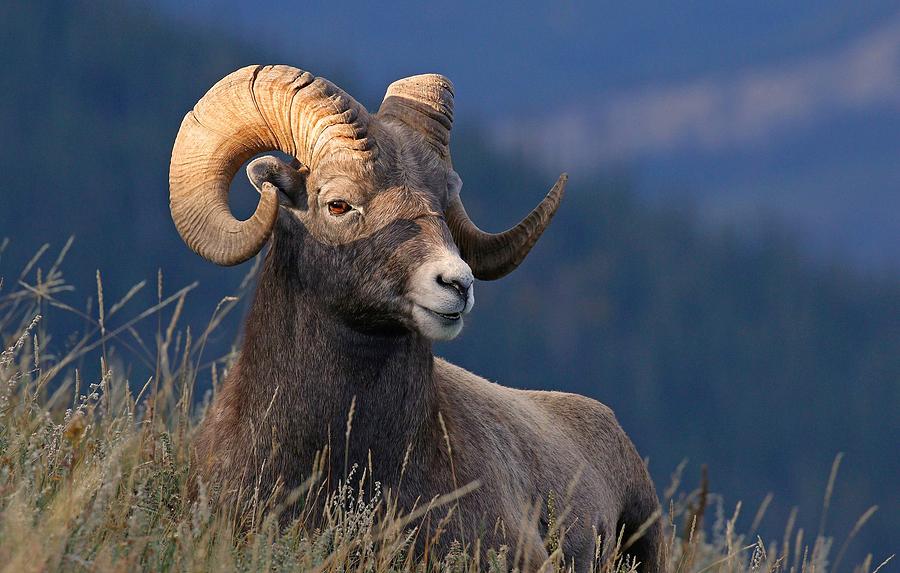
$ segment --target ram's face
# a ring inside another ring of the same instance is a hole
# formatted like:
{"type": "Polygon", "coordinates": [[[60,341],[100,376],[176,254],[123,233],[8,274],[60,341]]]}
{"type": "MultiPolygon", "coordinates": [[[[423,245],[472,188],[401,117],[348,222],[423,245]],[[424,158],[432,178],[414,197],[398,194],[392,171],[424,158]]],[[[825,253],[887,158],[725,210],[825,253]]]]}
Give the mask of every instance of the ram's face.
{"type": "MultiPolygon", "coordinates": [[[[273,185],[279,194],[283,211],[290,215],[285,223],[298,225],[315,243],[303,242],[304,253],[297,260],[306,285],[349,321],[360,321],[369,326],[406,327],[434,340],[450,340],[462,330],[464,316],[474,305],[474,276],[468,264],[461,257],[445,218],[450,196],[458,192],[459,178],[432,154],[414,132],[389,124],[369,127],[379,151],[376,160],[362,163],[336,155],[313,171],[297,169],[271,156],[257,159],[248,166],[248,176],[261,193],[265,185],[273,185]]],[[[293,248],[290,243],[281,248],[293,248]]]]}
{"type": "Polygon", "coordinates": [[[495,280],[518,267],[554,215],[564,191],[564,176],[539,205],[519,225],[499,234],[484,233],[469,219],[459,195],[461,182],[451,167],[449,142],[453,116],[453,86],[444,76],[429,74],[402,79],[390,85],[378,113],[373,114],[329,81],[289,66],[249,66],[226,76],[212,88],[185,117],[175,141],[170,168],[170,207],[177,229],[190,248],[217,264],[234,265],[256,255],[273,234],[280,254],[289,253],[286,263],[299,266],[301,288],[314,288],[316,296],[335,313],[365,329],[402,326],[432,339],[448,339],[460,332],[463,315],[473,308],[473,279],[495,280]],[[270,156],[252,161],[247,171],[261,196],[253,217],[239,222],[230,212],[227,199],[230,181],[241,165],[257,154],[277,150],[296,158],[290,165],[270,156]]]}

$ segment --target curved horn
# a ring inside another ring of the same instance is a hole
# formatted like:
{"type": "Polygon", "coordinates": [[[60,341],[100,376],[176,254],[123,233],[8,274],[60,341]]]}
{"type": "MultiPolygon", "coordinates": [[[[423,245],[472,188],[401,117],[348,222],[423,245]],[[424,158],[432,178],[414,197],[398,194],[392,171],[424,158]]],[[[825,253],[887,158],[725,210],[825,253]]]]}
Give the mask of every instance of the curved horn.
{"type": "Polygon", "coordinates": [[[379,117],[400,122],[420,133],[443,161],[450,165],[449,141],[453,118],[453,85],[446,77],[436,74],[424,74],[406,78],[393,82],[388,88],[378,113],[379,117]]]}
{"type": "Polygon", "coordinates": [[[496,280],[508,274],[520,265],[544,231],[557,210],[563,196],[568,177],[564,172],[541,202],[521,221],[509,230],[496,234],[483,231],[474,224],[468,215],[458,194],[452,197],[445,214],[448,226],[459,248],[461,257],[469,264],[475,277],[481,280],[496,280]]]}
{"type": "Polygon", "coordinates": [[[221,265],[235,265],[247,260],[259,252],[271,233],[277,215],[279,203],[274,186],[265,186],[254,214],[245,221],[236,220],[228,206],[228,193],[231,180],[241,165],[256,154],[276,150],[293,156],[306,166],[313,166],[325,147],[336,145],[361,153],[371,148],[365,136],[368,116],[364,108],[352,98],[326,80],[289,66],[248,66],[230,74],[214,85],[184,118],[174,144],[170,166],[170,208],[173,220],[185,243],[204,258],[221,265]]]}
{"type": "MultiPolygon", "coordinates": [[[[564,193],[567,177],[564,173],[545,198],[526,218],[509,230],[495,234],[484,232],[471,221],[457,192],[453,192],[445,214],[448,226],[460,251],[460,255],[471,267],[475,277],[484,280],[494,280],[505,276],[520,264],[544,231],[557,210],[564,193]]],[[[449,145],[453,116],[453,85],[446,77],[435,74],[425,74],[402,79],[390,84],[378,113],[379,117],[400,122],[420,133],[451,170],[452,168],[449,145]]]]}

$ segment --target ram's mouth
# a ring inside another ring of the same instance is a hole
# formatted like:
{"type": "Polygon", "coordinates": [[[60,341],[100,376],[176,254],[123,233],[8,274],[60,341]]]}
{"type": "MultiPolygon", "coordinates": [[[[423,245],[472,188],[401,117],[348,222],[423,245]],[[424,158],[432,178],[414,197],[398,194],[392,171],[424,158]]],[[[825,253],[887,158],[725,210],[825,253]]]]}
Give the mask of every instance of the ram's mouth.
{"type": "Polygon", "coordinates": [[[462,315],[460,312],[450,313],[442,313],[428,309],[431,313],[436,315],[441,318],[450,321],[456,321],[460,319],[462,315]]]}
{"type": "Polygon", "coordinates": [[[464,308],[457,312],[440,312],[419,304],[414,304],[412,311],[413,319],[420,333],[432,340],[450,340],[458,335],[463,326],[464,316],[464,308]]]}
{"type": "Polygon", "coordinates": [[[416,304],[426,315],[434,317],[443,322],[451,323],[456,322],[461,320],[464,314],[464,309],[456,312],[441,312],[420,304],[416,304]]]}

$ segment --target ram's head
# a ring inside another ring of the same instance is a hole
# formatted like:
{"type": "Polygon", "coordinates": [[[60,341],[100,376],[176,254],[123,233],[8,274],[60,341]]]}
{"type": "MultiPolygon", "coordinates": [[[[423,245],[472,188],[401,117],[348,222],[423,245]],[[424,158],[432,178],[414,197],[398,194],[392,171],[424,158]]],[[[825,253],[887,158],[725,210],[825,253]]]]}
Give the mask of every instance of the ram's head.
{"type": "Polygon", "coordinates": [[[235,265],[255,256],[274,233],[275,245],[296,251],[286,260],[298,270],[298,288],[313,291],[337,315],[361,327],[380,328],[387,326],[415,329],[430,339],[451,339],[462,329],[462,316],[473,308],[473,279],[494,280],[518,267],[555,213],[564,191],[565,175],[531,214],[510,230],[496,234],[482,232],[470,221],[459,196],[461,181],[452,168],[448,146],[453,112],[453,87],[440,75],[419,75],[392,83],[377,114],[370,115],[364,107],[329,81],[288,66],[250,66],[234,72],[217,83],[184,118],[174,146],[170,169],[170,203],[173,220],[188,246],[203,257],[220,265],[235,265]],[[289,164],[273,156],[259,157],[247,165],[248,176],[261,195],[255,213],[245,221],[236,220],[228,207],[228,192],[233,177],[242,164],[260,153],[277,150],[296,159],[289,164]]]}

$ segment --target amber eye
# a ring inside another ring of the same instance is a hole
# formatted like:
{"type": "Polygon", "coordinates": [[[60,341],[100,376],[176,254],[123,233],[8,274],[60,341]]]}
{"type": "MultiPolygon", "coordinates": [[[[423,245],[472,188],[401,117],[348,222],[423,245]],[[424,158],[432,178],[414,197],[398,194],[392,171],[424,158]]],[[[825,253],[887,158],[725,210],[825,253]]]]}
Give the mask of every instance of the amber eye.
{"type": "Polygon", "coordinates": [[[332,215],[338,216],[343,215],[347,213],[352,210],[352,206],[344,200],[334,200],[327,203],[329,211],[332,215]]]}

